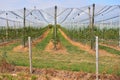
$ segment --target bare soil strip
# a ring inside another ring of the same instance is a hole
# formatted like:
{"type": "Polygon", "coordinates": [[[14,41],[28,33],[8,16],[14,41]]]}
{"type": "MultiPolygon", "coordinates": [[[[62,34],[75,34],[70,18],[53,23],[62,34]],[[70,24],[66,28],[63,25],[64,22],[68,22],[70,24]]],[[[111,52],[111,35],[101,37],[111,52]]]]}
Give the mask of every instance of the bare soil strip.
{"type": "Polygon", "coordinates": [[[0,43],[0,47],[5,46],[9,46],[7,45],[13,44],[20,41],[19,39],[15,39],[17,40],[13,40],[9,41],[0,43]]]}
{"type": "Polygon", "coordinates": [[[111,46],[106,44],[100,43],[100,45],[104,46],[115,49],[116,50],[120,51],[120,47],[118,46],[114,47],[116,46],[111,46]]]}
{"type": "Polygon", "coordinates": [[[34,46],[38,43],[40,42],[45,38],[46,38],[50,30],[48,30],[42,34],[41,37],[38,38],[32,42],[33,47],[34,46]]]}
{"type": "Polygon", "coordinates": [[[69,41],[72,45],[79,47],[81,49],[90,53],[95,53],[93,50],[92,51],[88,45],[84,45],[81,43],[76,42],[71,40],[60,28],[59,30],[65,39],[69,41]]]}
{"type": "MultiPolygon", "coordinates": [[[[95,54],[95,51],[90,49],[90,46],[82,44],[83,43],[77,42],[76,42],[72,40],[60,29],[59,30],[65,39],[69,41],[72,45],[79,47],[80,49],[88,52],[92,54],[95,54]]],[[[99,55],[102,56],[112,56],[110,57],[115,56],[117,55],[115,55],[110,53],[104,50],[99,50],[99,55]]]]}
{"type": "MultiPolygon", "coordinates": [[[[42,37],[40,37],[35,40],[34,40],[32,45],[35,45],[40,42],[46,37],[49,32],[49,30],[47,30],[47,31],[43,33],[44,34],[40,36],[42,37]]],[[[20,41],[20,39],[15,39],[17,40],[13,40],[0,43],[0,47],[5,46],[9,46],[7,45],[13,44],[20,41]]]]}
{"type": "Polygon", "coordinates": [[[50,41],[47,46],[46,45],[45,51],[52,53],[59,54],[68,54],[67,50],[66,49],[61,43],[62,42],[58,42],[56,46],[56,50],[55,51],[53,41],[50,41]]]}
{"type": "MultiPolygon", "coordinates": [[[[45,38],[46,38],[50,30],[48,30],[42,34],[41,37],[40,37],[35,40],[33,40],[32,45],[33,46],[34,46],[38,43],[40,42],[45,38]]],[[[15,47],[14,46],[13,51],[18,52],[27,52],[28,50],[28,46],[24,47],[23,45],[20,45],[15,47]]]]}

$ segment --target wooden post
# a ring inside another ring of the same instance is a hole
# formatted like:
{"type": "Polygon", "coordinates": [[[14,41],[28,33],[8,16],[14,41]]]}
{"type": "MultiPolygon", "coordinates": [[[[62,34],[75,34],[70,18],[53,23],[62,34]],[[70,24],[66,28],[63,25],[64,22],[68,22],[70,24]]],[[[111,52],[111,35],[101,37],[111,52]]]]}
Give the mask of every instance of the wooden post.
{"type": "Polygon", "coordinates": [[[32,74],[32,48],[31,41],[31,37],[28,37],[29,50],[29,56],[30,68],[30,74],[32,74]]]}
{"type": "Polygon", "coordinates": [[[96,36],[96,80],[99,80],[98,75],[98,70],[99,72],[98,67],[98,59],[99,54],[98,50],[99,52],[98,48],[99,50],[98,43],[98,36],[96,36]]]}
{"type": "Polygon", "coordinates": [[[24,8],[24,12],[23,25],[23,45],[25,48],[25,29],[26,23],[25,25],[26,21],[26,17],[25,19],[26,15],[25,17],[26,13],[26,8],[24,8]]]}
{"type": "Polygon", "coordinates": [[[54,49],[57,50],[57,46],[56,48],[57,42],[57,6],[55,6],[55,14],[54,19],[55,17],[54,21],[55,19],[54,23],[55,21],[54,26],[54,49]]]}

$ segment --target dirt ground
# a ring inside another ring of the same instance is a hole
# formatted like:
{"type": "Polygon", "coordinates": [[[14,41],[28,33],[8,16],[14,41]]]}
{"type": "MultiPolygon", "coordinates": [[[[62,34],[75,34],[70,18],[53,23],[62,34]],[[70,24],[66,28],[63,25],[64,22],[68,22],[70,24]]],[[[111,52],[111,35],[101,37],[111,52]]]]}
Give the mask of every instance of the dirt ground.
{"type": "MultiPolygon", "coordinates": [[[[33,71],[33,75],[35,75],[37,77],[36,80],[95,80],[96,76],[95,73],[88,73],[80,71],[81,72],[69,71],[62,70],[48,69],[40,69],[34,68],[33,71]]],[[[13,76],[19,76],[18,74],[23,72],[27,74],[23,75],[23,76],[27,77],[26,80],[32,80],[28,77],[31,77],[31,74],[29,74],[29,69],[28,67],[14,66],[11,65],[7,63],[3,64],[5,65],[0,66],[0,72],[2,73],[6,72],[4,73],[8,72],[7,73],[12,75],[13,76]]],[[[83,50],[87,51],[92,54],[95,54],[95,51],[91,50],[89,46],[88,45],[84,45],[81,43],[75,42],[73,41],[68,37],[67,36],[61,29],[60,31],[62,35],[63,35],[65,39],[69,41],[72,45],[76,46],[83,50]]],[[[99,77],[100,80],[120,80],[120,76],[106,74],[102,73],[104,74],[100,74],[99,77]]],[[[37,44],[37,43],[42,41],[47,35],[49,32],[50,31],[46,31],[42,36],[34,41],[33,42],[33,46],[37,44]]],[[[100,55],[103,56],[114,56],[114,55],[109,53],[104,50],[99,50],[100,55]]],[[[45,50],[51,51],[52,50],[54,46],[53,47],[53,43],[51,43],[51,40],[48,45],[47,45],[45,50]]],[[[66,49],[63,47],[61,43],[59,43],[58,48],[59,50],[57,51],[62,51],[62,50],[64,51],[60,53],[63,53],[65,51],[66,54],[66,49]]],[[[28,49],[29,48],[24,49],[26,48],[22,48],[24,47],[20,45],[16,47],[12,50],[14,50],[14,49],[18,51],[19,49],[21,52],[21,49],[27,51],[28,49]]]]}
{"type": "Polygon", "coordinates": [[[34,47],[37,43],[41,42],[44,38],[46,38],[50,30],[48,30],[42,34],[41,37],[37,38],[39,39],[33,40],[32,44],[34,47]]]}
{"type": "MultiPolygon", "coordinates": [[[[59,30],[64,38],[69,41],[72,45],[79,47],[80,49],[88,52],[94,55],[95,55],[95,51],[90,49],[90,46],[82,44],[83,43],[77,42],[76,42],[72,40],[60,29],[59,30]]],[[[115,55],[110,53],[104,50],[99,50],[99,55],[102,56],[108,56],[112,57],[113,56],[117,56],[115,55]]]]}
{"type": "Polygon", "coordinates": [[[120,47],[118,46],[113,46],[101,43],[99,44],[101,45],[112,48],[116,50],[120,51],[120,47]]]}
{"type": "MultiPolygon", "coordinates": [[[[38,43],[42,41],[46,36],[47,38],[47,36],[49,32],[49,30],[47,30],[47,31],[43,33],[40,37],[32,41],[32,46],[34,46],[38,43]]],[[[28,52],[28,43],[27,46],[24,47],[23,45],[20,45],[13,48],[13,51],[16,52],[28,52]]]]}
{"type": "Polygon", "coordinates": [[[54,44],[52,40],[48,43],[48,44],[45,49],[45,51],[52,53],[61,54],[68,54],[67,50],[66,49],[61,43],[62,42],[58,42],[56,45],[56,49],[54,48],[54,44]]]}
{"type": "Polygon", "coordinates": [[[92,51],[88,45],[84,45],[80,43],[73,41],[60,29],[59,30],[64,38],[69,41],[72,45],[76,46],[83,50],[87,51],[93,54],[94,53],[93,49],[92,51]]]}
{"type": "MultiPolygon", "coordinates": [[[[33,71],[32,75],[35,75],[36,77],[36,79],[34,80],[95,80],[96,76],[95,74],[82,72],[83,71],[77,72],[61,70],[47,69],[38,69],[34,68],[33,71]]],[[[29,75],[29,68],[27,67],[23,67],[18,66],[10,68],[4,67],[6,68],[5,70],[6,72],[8,68],[8,70],[7,74],[9,74],[13,76],[14,78],[14,76],[17,77],[23,77],[22,79],[26,78],[24,79],[28,80],[32,80],[30,79],[31,75],[30,73],[29,75]],[[18,74],[22,73],[22,76],[21,76],[18,74]]],[[[120,80],[120,76],[112,75],[105,74],[101,74],[100,76],[99,74],[99,79],[102,80],[120,80]]]]}
{"type": "Polygon", "coordinates": [[[28,47],[24,47],[23,45],[20,45],[13,48],[14,53],[15,52],[28,52],[28,47]]]}
{"type": "Polygon", "coordinates": [[[21,40],[16,39],[18,40],[13,40],[6,42],[4,42],[0,43],[0,47],[7,46],[11,44],[13,44],[20,41],[21,40]]]}
{"type": "MultiPolygon", "coordinates": [[[[97,75],[89,73],[81,72],[77,72],[67,71],[61,70],[47,69],[33,69],[33,74],[36,74],[44,78],[45,78],[47,79],[40,79],[38,76],[38,80],[95,80],[96,76],[97,75]],[[47,75],[47,78],[46,77],[45,75],[47,75]]],[[[117,76],[104,74],[100,74],[102,75],[99,75],[99,78],[102,80],[120,80],[120,75],[119,77],[117,76]]],[[[24,67],[22,67],[23,71],[25,69],[26,71],[27,69],[29,73],[29,69],[24,67]]],[[[16,67],[16,70],[20,70],[22,68],[20,67],[16,67]]]]}

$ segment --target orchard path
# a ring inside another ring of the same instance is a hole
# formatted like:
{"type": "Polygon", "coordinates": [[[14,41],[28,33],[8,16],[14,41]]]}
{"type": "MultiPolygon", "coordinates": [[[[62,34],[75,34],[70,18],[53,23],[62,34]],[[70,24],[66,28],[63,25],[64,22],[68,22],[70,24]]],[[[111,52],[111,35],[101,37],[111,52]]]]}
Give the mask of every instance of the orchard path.
{"type": "MultiPolygon", "coordinates": [[[[43,39],[47,37],[47,36],[50,31],[51,30],[48,30],[46,31],[38,38],[32,41],[32,46],[34,46],[38,43],[42,41],[43,39]]],[[[23,45],[19,45],[15,47],[14,46],[13,51],[18,52],[27,52],[28,50],[28,46],[24,47],[23,45]]]]}
{"type": "Polygon", "coordinates": [[[120,51],[120,47],[119,46],[115,47],[117,46],[111,46],[106,44],[100,43],[100,45],[104,46],[115,49],[116,50],[120,51]]]}
{"type": "MultiPolygon", "coordinates": [[[[48,34],[50,30],[45,31],[39,38],[38,38],[34,40],[33,39],[33,44],[31,45],[35,45],[40,42],[46,37],[47,37],[48,34]]],[[[0,43],[0,47],[5,46],[9,46],[7,45],[13,44],[17,42],[18,42],[22,41],[19,39],[15,39],[17,40],[13,40],[0,43]]]]}
{"type": "Polygon", "coordinates": [[[49,29],[43,33],[40,37],[35,40],[33,40],[32,44],[33,46],[40,42],[47,37],[47,36],[50,31],[49,29]]]}
{"type": "MultiPolygon", "coordinates": [[[[67,40],[73,45],[78,47],[82,50],[89,52],[91,54],[95,55],[95,51],[90,49],[90,46],[82,44],[83,43],[77,42],[76,42],[72,40],[60,29],[59,30],[63,37],[67,40]]],[[[102,56],[111,56],[112,57],[117,55],[115,55],[110,53],[104,50],[99,50],[99,55],[102,56]]]]}
{"type": "Polygon", "coordinates": [[[20,40],[18,39],[14,40],[13,40],[0,43],[0,47],[7,46],[11,44],[13,44],[17,42],[20,42],[20,40]]]}

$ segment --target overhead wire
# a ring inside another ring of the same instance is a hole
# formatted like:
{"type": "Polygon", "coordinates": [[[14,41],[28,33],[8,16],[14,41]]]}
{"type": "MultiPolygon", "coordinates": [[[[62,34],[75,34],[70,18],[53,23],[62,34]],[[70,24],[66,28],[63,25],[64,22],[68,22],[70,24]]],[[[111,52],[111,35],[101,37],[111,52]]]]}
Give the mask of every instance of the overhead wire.
{"type": "Polygon", "coordinates": [[[66,8],[66,9],[62,11],[62,12],[57,15],[57,17],[58,17],[63,14],[63,13],[69,9],[70,8],[66,8]]]}
{"type": "Polygon", "coordinates": [[[47,20],[44,16],[40,10],[38,10],[40,14],[43,18],[45,21],[45,22],[50,23],[48,20],[47,22],[47,20]]]}
{"type": "Polygon", "coordinates": [[[101,12],[97,14],[94,15],[96,16],[100,15],[109,10],[112,6],[109,6],[108,8],[101,12]]]}
{"type": "Polygon", "coordinates": [[[71,10],[63,20],[63,21],[60,22],[61,25],[68,17],[72,12],[73,11],[73,7],[71,10]]]}
{"type": "MultiPolygon", "coordinates": [[[[75,23],[76,22],[80,22],[83,23],[88,22],[89,18],[89,16],[87,17],[82,17],[82,19],[78,18],[76,19],[78,13],[79,15],[83,13],[86,15],[86,14],[89,15],[89,12],[85,11],[89,8],[87,7],[91,7],[91,5],[88,6],[80,8],[67,8],[63,9],[62,7],[62,11],[56,16],[60,19],[62,20],[59,22],[61,24],[65,22],[66,21],[70,22],[69,21],[69,20],[74,18],[75,23]],[[72,14],[72,13],[74,9],[75,9],[79,10],[73,13],[75,14],[72,14]],[[71,11],[68,11],[69,10],[71,11]]],[[[49,18],[50,17],[51,19],[54,19],[54,15],[52,15],[44,10],[40,9],[42,10],[36,9],[26,9],[26,13],[27,12],[25,17],[28,18],[25,20],[33,23],[38,23],[34,21],[35,17],[37,17],[37,18],[36,20],[45,22],[49,24],[49,22],[50,24],[52,20],[50,22],[49,18]],[[33,17],[31,20],[29,16],[33,16],[33,17]],[[32,14],[32,15],[29,14],[33,13],[32,14]]],[[[120,5],[110,6],[106,5],[108,6],[104,6],[99,10],[95,13],[95,19],[98,19],[100,16],[101,18],[101,14],[104,15],[110,14],[119,7],[120,9],[120,5]]],[[[117,18],[119,16],[117,15],[113,16],[109,16],[111,17],[105,19],[105,18],[101,20],[94,21],[97,22],[97,23],[102,21],[106,21],[117,18]]],[[[9,12],[14,15],[20,19],[23,19],[23,16],[14,11],[7,11],[9,12]]],[[[6,11],[2,11],[1,10],[0,15],[5,13],[6,11]]],[[[6,20],[6,18],[0,17],[0,19],[2,19],[6,20]]],[[[15,21],[10,19],[9,19],[9,21],[15,21]]],[[[23,12],[22,13],[23,15],[23,12]]]]}
{"type": "Polygon", "coordinates": [[[99,22],[106,21],[117,18],[120,16],[116,15],[118,16],[111,17],[103,20],[96,21],[94,22],[99,22]]]}

